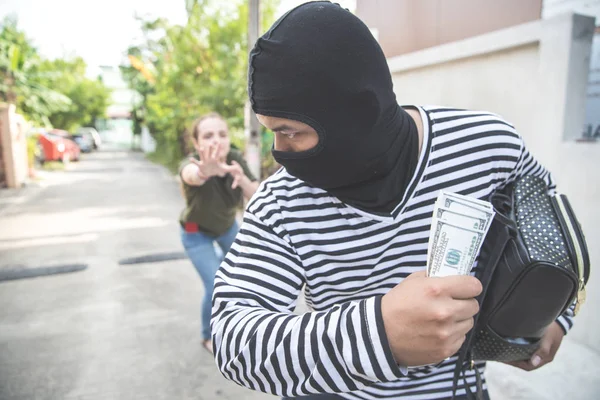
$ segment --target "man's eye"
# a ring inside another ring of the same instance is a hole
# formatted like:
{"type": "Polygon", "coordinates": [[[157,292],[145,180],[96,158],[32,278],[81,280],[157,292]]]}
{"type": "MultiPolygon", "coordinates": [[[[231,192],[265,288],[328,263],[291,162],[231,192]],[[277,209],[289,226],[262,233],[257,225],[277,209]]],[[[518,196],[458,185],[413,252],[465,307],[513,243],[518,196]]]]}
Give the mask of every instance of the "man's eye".
{"type": "Polygon", "coordinates": [[[296,132],[282,132],[280,133],[290,139],[292,139],[296,136],[296,132]]]}

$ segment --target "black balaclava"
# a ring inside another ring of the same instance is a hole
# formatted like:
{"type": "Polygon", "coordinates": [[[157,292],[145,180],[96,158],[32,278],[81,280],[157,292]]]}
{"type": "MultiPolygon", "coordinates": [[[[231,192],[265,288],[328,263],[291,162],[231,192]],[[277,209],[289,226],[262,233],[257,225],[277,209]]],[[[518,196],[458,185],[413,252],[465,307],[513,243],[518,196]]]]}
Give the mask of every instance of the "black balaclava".
{"type": "Polygon", "coordinates": [[[284,152],[272,150],[274,158],[292,175],[316,187],[324,189],[344,202],[369,211],[390,213],[401,200],[415,170],[418,158],[418,136],[415,122],[397,103],[388,66],[383,52],[365,24],[352,14],[338,5],[323,1],[306,3],[292,10],[278,20],[257,42],[250,55],[249,70],[249,95],[253,109],[257,114],[301,121],[318,131],[319,143],[315,148],[301,152],[284,152]]]}

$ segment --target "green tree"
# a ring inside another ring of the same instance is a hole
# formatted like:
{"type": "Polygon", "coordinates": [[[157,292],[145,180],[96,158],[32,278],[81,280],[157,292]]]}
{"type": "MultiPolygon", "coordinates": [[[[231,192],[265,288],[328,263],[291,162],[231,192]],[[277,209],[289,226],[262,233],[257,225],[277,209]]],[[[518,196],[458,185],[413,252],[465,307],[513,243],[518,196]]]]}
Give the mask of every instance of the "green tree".
{"type": "MultiPolygon", "coordinates": [[[[143,110],[144,123],[148,125],[155,138],[164,162],[171,166],[176,165],[189,147],[187,142],[189,126],[196,117],[209,111],[215,111],[227,118],[232,131],[234,143],[243,144],[244,107],[247,98],[246,85],[248,50],[247,38],[248,10],[248,0],[221,2],[206,0],[187,0],[188,20],[184,26],[172,25],[162,19],[141,22],[145,39],[143,43],[129,49],[129,54],[145,66],[123,66],[122,71],[131,88],[142,94],[142,103],[137,106],[143,110]],[[148,80],[150,73],[154,77],[148,80]]],[[[277,1],[273,0],[261,1],[263,26],[268,27],[272,22],[277,1]]]]}
{"type": "Polygon", "coordinates": [[[110,102],[110,90],[101,82],[97,80],[92,80],[85,77],[86,65],[83,59],[77,57],[70,60],[59,59],[53,60],[46,60],[40,65],[40,69],[46,72],[48,83],[56,90],[67,96],[72,101],[69,106],[59,111],[53,112],[47,117],[54,127],[71,131],[80,126],[88,126],[93,125],[96,119],[105,116],[106,110],[110,102]]]}
{"type": "Polygon", "coordinates": [[[51,88],[47,72],[40,68],[42,61],[37,51],[31,44],[23,32],[18,30],[16,17],[6,17],[0,25],[0,100],[15,104],[18,111],[24,114],[29,119],[39,124],[49,125],[48,114],[65,110],[70,106],[71,102],[67,96],[51,88]]]}
{"type": "Polygon", "coordinates": [[[93,124],[96,118],[104,116],[109,103],[110,91],[99,81],[91,80],[85,77],[86,65],[82,58],[49,60],[44,60],[22,31],[18,30],[16,18],[7,16],[0,25],[0,100],[16,104],[18,112],[22,113],[30,120],[36,124],[71,130],[79,126],[93,124]]]}

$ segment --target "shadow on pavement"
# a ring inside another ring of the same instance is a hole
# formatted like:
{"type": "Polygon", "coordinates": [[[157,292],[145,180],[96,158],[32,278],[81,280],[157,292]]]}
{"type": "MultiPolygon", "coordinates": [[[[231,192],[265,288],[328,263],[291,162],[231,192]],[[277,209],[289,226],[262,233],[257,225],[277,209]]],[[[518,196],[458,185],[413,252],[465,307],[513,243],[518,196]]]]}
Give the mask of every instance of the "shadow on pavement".
{"type": "Polygon", "coordinates": [[[119,260],[119,265],[129,265],[150,263],[157,262],[170,261],[187,259],[186,253],[182,252],[169,252],[165,253],[158,253],[123,259],[119,260]]]}
{"type": "Polygon", "coordinates": [[[86,264],[65,264],[67,265],[46,266],[30,268],[31,267],[24,267],[4,268],[0,269],[0,282],[13,280],[33,278],[52,275],[76,272],[85,270],[89,266],[86,264]]]}

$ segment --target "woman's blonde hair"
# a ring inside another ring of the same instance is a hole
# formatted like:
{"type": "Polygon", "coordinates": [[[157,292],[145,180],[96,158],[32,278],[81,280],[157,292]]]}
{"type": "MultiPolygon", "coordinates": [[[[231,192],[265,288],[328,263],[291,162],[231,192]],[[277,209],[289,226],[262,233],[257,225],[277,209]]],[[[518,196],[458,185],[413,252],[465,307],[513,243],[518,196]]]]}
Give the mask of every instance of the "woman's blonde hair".
{"type": "Polygon", "coordinates": [[[202,122],[207,119],[212,118],[216,118],[221,120],[227,124],[227,122],[219,113],[215,112],[210,112],[195,120],[193,123],[191,131],[191,135],[194,139],[198,140],[198,128],[201,122],[202,122]]]}

